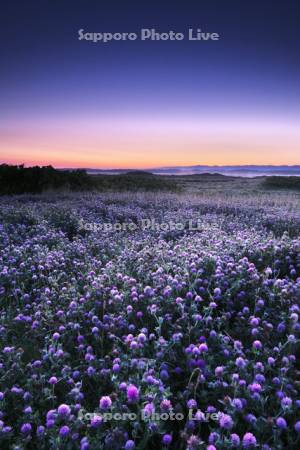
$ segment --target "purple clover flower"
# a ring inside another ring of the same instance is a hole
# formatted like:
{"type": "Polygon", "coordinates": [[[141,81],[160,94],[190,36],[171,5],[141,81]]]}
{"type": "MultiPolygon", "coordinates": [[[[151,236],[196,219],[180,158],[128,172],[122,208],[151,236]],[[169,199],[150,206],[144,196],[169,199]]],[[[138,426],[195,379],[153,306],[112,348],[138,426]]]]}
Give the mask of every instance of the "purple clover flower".
{"type": "Polygon", "coordinates": [[[255,437],[252,433],[248,432],[243,437],[242,443],[243,447],[244,448],[248,448],[252,447],[256,445],[257,441],[255,437]]]}
{"type": "Polygon", "coordinates": [[[100,398],[99,405],[102,410],[106,410],[110,408],[112,404],[112,401],[110,397],[108,396],[103,396],[100,398]]]}
{"type": "Polygon", "coordinates": [[[61,416],[68,417],[70,415],[71,411],[70,407],[69,406],[65,404],[61,404],[57,409],[58,414],[61,416]]]}
{"type": "Polygon", "coordinates": [[[127,397],[128,401],[132,403],[136,402],[139,398],[139,391],[137,387],[134,385],[132,384],[127,387],[127,397]]]}

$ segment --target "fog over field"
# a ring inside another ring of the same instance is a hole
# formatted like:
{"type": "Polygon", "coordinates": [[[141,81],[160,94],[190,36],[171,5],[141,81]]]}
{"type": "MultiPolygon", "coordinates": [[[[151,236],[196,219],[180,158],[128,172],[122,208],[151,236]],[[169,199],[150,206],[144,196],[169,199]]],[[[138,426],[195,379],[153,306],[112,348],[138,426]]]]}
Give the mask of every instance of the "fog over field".
{"type": "MultiPolygon", "coordinates": [[[[155,174],[168,175],[187,175],[209,173],[216,173],[225,175],[249,177],[278,175],[285,176],[289,176],[293,175],[298,176],[300,175],[300,165],[295,165],[291,166],[285,165],[278,166],[268,165],[253,165],[231,166],[217,166],[196,165],[192,166],[180,166],[155,168],[143,169],[144,171],[148,171],[155,174]]],[[[93,169],[86,169],[88,173],[114,173],[116,174],[129,171],[130,169],[116,169],[107,170],[103,169],[93,169]]]]}

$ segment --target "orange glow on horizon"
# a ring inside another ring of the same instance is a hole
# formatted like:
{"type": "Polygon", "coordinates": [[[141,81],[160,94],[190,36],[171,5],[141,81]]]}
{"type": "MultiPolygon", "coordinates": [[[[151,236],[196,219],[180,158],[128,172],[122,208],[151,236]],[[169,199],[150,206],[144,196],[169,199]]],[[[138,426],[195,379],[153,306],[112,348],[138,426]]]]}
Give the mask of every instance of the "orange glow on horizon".
{"type": "Polygon", "coordinates": [[[58,169],[69,168],[80,168],[105,170],[122,169],[153,169],[165,167],[186,166],[204,165],[207,166],[225,166],[230,165],[234,166],[247,165],[259,165],[257,166],[272,165],[276,166],[285,165],[290,166],[299,164],[299,161],[277,159],[273,158],[272,161],[265,158],[250,158],[249,155],[239,159],[232,157],[228,156],[218,160],[201,158],[197,159],[162,159],[160,162],[149,159],[148,161],[137,163],[136,159],[128,159],[125,161],[103,162],[97,158],[93,159],[76,158],[71,160],[64,157],[57,159],[53,159],[45,157],[42,158],[32,159],[24,157],[16,158],[1,158],[0,163],[3,164],[19,165],[23,164],[27,167],[36,166],[46,166],[50,165],[58,169]]]}
{"type": "Polygon", "coordinates": [[[81,120],[64,120],[53,122],[20,123],[7,128],[0,135],[0,161],[4,163],[32,165],[51,165],[58,168],[133,169],[145,169],[169,166],[216,165],[293,165],[300,164],[300,130],[297,123],[270,123],[258,121],[244,121],[232,120],[228,122],[218,120],[207,122],[203,119],[168,120],[158,119],[106,120],[102,118],[86,118],[81,120]]]}

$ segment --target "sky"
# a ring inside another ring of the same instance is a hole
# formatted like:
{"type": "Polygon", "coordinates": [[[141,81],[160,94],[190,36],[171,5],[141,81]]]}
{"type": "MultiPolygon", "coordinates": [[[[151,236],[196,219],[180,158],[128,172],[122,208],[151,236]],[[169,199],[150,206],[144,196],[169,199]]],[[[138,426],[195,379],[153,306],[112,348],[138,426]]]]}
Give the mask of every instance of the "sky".
{"type": "Polygon", "coordinates": [[[5,0],[0,7],[0,162],[27,165],[51,165],[55,167],[138,168],[199,164],[218,165],[266,164],[283,165],[300,164],[300,3],[296,0],[255,0],[244,2],[240,0],[159,0],[136,1],[62,0],[5,0]],[[136,33],[139,39],[131,41],[92,42],[78,39],[80,28],[85,32],[136,33]],[[144,28],[153,28],[159,33],[173,31],[186,35],[182,41],[140,40],[140,30],[144,28]],[[188,41],[188,28],[219,34],[219,41],[188,41]]]}

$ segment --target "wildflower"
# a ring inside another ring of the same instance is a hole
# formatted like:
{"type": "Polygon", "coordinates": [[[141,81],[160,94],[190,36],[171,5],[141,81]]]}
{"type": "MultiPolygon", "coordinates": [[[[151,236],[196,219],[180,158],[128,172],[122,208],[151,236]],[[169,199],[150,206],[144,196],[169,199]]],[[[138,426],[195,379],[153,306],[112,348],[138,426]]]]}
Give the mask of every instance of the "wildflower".
{"type": "Polygon", "coordinates": [[[66,426],[62,426],[59,431],[60,436],[62,437],[66,437],[70,432],[70,431],[69,427],[65,425],[66,426]]]}
{"type": "Polygon", "coordinates": [[[54,385],[58,382],[57,378],[53,376],[53,377],[50,378],[48,382],[50,383],[48,384],[54,385]]]}
{"type": "Polygon", "coordinates": [[[108,396],[102,396],[99,402],[99,405],[101,409],[105,410],[110,408],[112,404],[112,401],[110,397],[108,396]]]}
{"type": "Polygon", "coordinates": [[[252,446],[255,446],[257,441],[256,440],[255,436],[252,433],[248,432],[243,437],[242,444],[244,448],[248,448],[252,446]]]}
{"type": "Polygon", "coordinates": [[[214,444],[219,438],[219,434],[216,432],[211,432],[208,438],[208,440],[210,444],[214,444]]]}
{"type": "Polygon", "coordinates": [[[262,389],[262,386],[258,383],[253,383],[249,385],[249,389],[251,392],[252,393],[260,393],[262,389]]]}
{"type": "Polygon", "coordinates": [[[219,421],[219,423],[220,427],[225,429],[230,430],[233,426],[233,422],[232,417],[226,414],[221,414],[219,421]]]}
{"type": "Polygon", "coordinates": [[[255,340],[253,343],[253,348],[257,350],[261,350],[262,348],[262,344],[259,340],[255,340]]]}
{"type": "Polygon", "coordinates": [[[172,436],[170,434],[167,434],[163,435],[162,441],[164,445],[169,445],[172,441],[172,436]]]}
{"type": "Polygon", "coordinates": [[[230,435],[230,438],[232,445],[238,447],[240,444],[240,437],[236,434],[234,433],[230,435]]]}
{"type": "Polygon", "coordinates": [[[243,405],[242,401],[238,398],[236,398],[232,400],[232,404],[237,410],[241,410],[243,409],[243,405]]]}
{"type": "Polygon", "coordinates": [[[144,407],[143,411],[146,418],[147,417],[148,417],[154,414],[155,410],[155,407],[153,403],[147,403],[144,407]]]}
{"type": "Polygon", "coordinates": [[[125,450],[133,450],[135,446],[134,441],[132,440],[127,440],[124,447],[125,450]]]}
{"type": "Polygon", "coordinates": [[[70,407],[69,406],[65,404],[61,404],[58,408],[57,410],[58,414],[62,416],[66,416],[66,417],[70,415],[71,411],[70,407]]]}
{"type": "Polygon", "coordinates": [[[37,427],[37,429],[36,433],[38,437],[43,436],[45,432],[45,427],[41,425],[37,427]]]}
{"type": "Polygon", "coordinates": [[[286,420],[284,418],[280,417],[279,416],[276,420],[276,425],[279,427],[277,428],[284,429],[288,426],[287,425],[286,420]]]}
{"type": "Polygon", "coordinates": [[[283,397],[281,401],[281,406],[284,408],[289,408],[292,404],[292,399],[288,397],[283,397]]]}
{"type": "Polygon", "coordinates": [[[199,345],[199,351],[202,353],[208,352],[208,347],[206,343],[203,343],[199,345]]]}
{"type": "Polygon", "coordinates": [[[187,441],[188,447],[189,450],[198,449],[198,447],[200,443],[200,439],[195,435],[191,435],[187,441]]]}
{"type": "Polygon", "coordinates": [[[197,403],[194,399],[190,399],[189,401],[188,399],[187,405],[188,409],[193,409],[197,407],[197,403]]]}
{"type": "Polygon", "coordinates": [[[91,420],[91,427],[93,428],[97,428],[102,424],[103,420],[101,416],[99,415],[94,416],[91,420]]]}
{"type": "Polygon", "coordinates": [[[139,398],[139,392],[136,386],[132,384],[127,387],[127,398],[129,402],[136,402],[139,398]]]}
{"type": "Polygon", "coordinates": [[[32,427],[30,423],[24,423],[21,427],[21,433],[27,435],[31,433],[32,429],[32,427]]]}
{"type": "Polygon", "coordinates": [[[171,409],[172,407],[171,401],[167,399],[163,399],[160,404],[160,407],[162,411],[167,411],[171,409]]]}
{"type": "Polygon", "coordinates": [[[221,377],[223,374],[224,369],[223,366],[218,366],[217,368],[216,366],[215,372],[215,376],[217,377],[221,377]]]}
{"type": "Polygon", "coordinates": [[[236,361],[236,366],[239,368],[244,368],[246,365],[246,361],[241,357],[237,357],[235,363],[236,361]]]}

